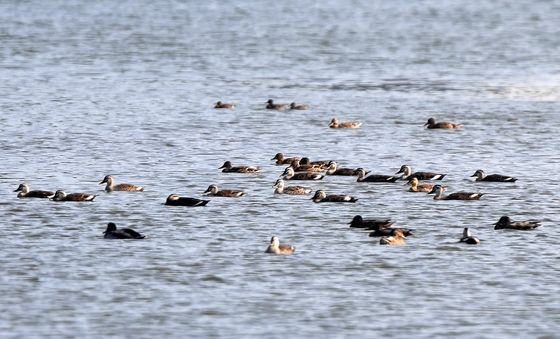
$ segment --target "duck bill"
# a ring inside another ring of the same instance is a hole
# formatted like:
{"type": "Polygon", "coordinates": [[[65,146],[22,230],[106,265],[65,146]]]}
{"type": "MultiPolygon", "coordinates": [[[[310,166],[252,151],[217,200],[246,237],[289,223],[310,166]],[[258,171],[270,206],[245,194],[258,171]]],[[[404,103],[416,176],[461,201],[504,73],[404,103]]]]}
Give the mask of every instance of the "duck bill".
{"type": "Polygon", "coordinates": [[[471,177],[476,177],[477,176],[476,173],[470,176],[471,177]]]}

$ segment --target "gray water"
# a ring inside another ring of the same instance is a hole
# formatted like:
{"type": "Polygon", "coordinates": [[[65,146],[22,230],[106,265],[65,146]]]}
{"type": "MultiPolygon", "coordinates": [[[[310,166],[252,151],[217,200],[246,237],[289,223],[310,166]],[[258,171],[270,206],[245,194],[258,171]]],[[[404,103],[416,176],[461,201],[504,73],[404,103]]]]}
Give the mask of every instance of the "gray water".
{"type": "Polygon", "coordinates": [[[0,201],[3,221],[0,230],[0,336],[7,337],[344,337],[560,337],[558,201],[560,66],[560,4],[556,1],[328,1],[303,3],[290,1],[4,1],[0,3],[0,201]],[[445,172],[448,191],[478,191],[486,193],[480,201],[434,201],[429,195],[408,193],[404,185],[357,184],[352,177],[331,177],[306,184],[329,193],[349,193],[360,199],[356,204],[314,204],[308,197],[274,196],[272,185],[283,169],[269,160],[276,152],[319,159],[335,159],[344,167],[364,167],[375,173],[392,174],[407,162],[415,169],[445,172]],[[397,225],[417,229],[404,247],[385,247],[362,231],[347,228],[353,215],[393,218],[397,225]],[[211,183],[248,192],[240,199],[213,198],[205,209],[162,206],[170,192],[198,198],[211,183]],[[94,203],[57,203],[40,199],[18,199],[13,191],[23,181],[33,188],[97,193],[94,203]],[[494,231],[493,225],[501,215],[544,221],[541,228],[530,232],[494,231]],[[147,235],[143,241],[109,241],[101,236],[109,220],[147,235]],[[520,178],[515,184],[475,184],[469,176],[478,168],[520,178]],[[109,173],[118,181],[146,186],[144,193],[105,192],[98,182],[109,173]],[[293,256],[271,256],[263,253],[272,234],[298,248],[293,256]],[[268,111],[263,103],[271,97],[278,102],[301,102],[311,105],[310,111],[268,111]],[[421,125],[431,116],[464,124],[460,131],[426,130],[421,125]],[[228,159],[235,165],[259,165],[263,172],[251,175],[221,173],[218,167],[228,159]],[[327,123],[335,116],[343,120],[361,120],[364,127],[356,130],[331,130],[327,123]],[[470,227],[483,241],[479,247],[457,243],[463,227],[470,227]],[[213,110],[216,100],[237,103],[236,110],[213,110]]]}

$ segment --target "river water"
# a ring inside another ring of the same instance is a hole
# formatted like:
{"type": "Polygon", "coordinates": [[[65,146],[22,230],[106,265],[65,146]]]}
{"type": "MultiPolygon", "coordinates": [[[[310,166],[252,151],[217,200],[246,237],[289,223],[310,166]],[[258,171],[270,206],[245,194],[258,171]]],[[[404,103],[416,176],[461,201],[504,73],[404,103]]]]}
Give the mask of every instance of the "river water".
{"type": "Polygon", "coordinates": [[[106,1],[3,1],[0,5],[0,209],[3,220],[0,230],[0,292],[2,296],[1,337],[407,337],[426,338],[443,337],[558,337],[560,332],[558,171],[560,136],[560,4],[556,1],[267,1],[106,1]],[[408,193],[403,185],[358,184],[353,177],[330,177],[306,185],[332,193],[349,193],[360,199],[356,204],[315,204],[306,197],[274,195],[272,185],[284,169],[268,160],[277,153],[336,160],[344,167],[364,167],[373,173],[392,174],[407,162],[415,169],[448,173],[443,181],[449,192],[462,190],[486,193],[480,201],[434,201],[429,195],[408,193]],[[399,226],[417,229],[404,247],[385,247],[363,232],[347,228],[353,215],[393,218],[399,226]],[[247,191],[240,199],[213,198],[204,209],[162,206],[170,192],[198,198],[210,184],[247,191]],[[40,199],[18,199],[13,191],[23,181],[33,188],[97,193],[94,203],[57,203],[40,199]],[[527,232],[495,231],[492,225],[503,215],[544,221],[539,229],[527,232]],[[143,241],[107,241],[101,236],[109,220],[147,235],[143,241]],[[478,168],[519,178],[515,184],[475,184],[470,176],[478,168]],[[144,185],[143,193],[105,192],[98,182],[109,173],[119,182],[144,185]],[[263,254],[272,234],[298,248],[293,256],[274,256],[263,254]],[[259,165],[263,172],[251,175],[222,173],[218,168],[228,159],[235,165],[259,165]],[[264,108],[269,97],[278,102],[299,102],[311,105],[308,111],[271,111],[264,108]],[[421,126],[430,117],[463,123],[462,130],[426,130],[421,126]],[[360,130],[334,130],[327,127],[331,118],[363,121],[360,130]],[[463,227],[469,227],[483,240],[480,246],[457,244],[463,227]],[[213,110],[216,100],[237,103],[236,110],[213,110]]]}

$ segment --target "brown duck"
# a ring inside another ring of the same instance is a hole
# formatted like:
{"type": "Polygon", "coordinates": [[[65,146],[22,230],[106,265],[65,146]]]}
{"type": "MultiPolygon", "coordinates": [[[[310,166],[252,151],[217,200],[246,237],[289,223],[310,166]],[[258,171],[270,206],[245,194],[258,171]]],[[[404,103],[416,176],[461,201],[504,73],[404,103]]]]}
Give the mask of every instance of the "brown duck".
{"type": "Polygon", "coordinates": [[[429,129],[455,129],[463,127],[463,125],[461,124],[450,122],[436,122],[435,118],[432,117],[428,119],[428,121],[423,125],[425,126],[429,129]]]}
{"type": "Polygon", "coordinates": [[[30,190],[29,184],[23,183],[18,186],[18,188],[13,192],[19,192],[17,195],[18,198],[51,198],[53,197],[55,193],[50,191],[36,190],[30,190]]]}
{"type": "Polygon", "coordinates": [[[478,192],[458,192],[452,193],[448,195],[444,195],[445,186],[439,185],[435,185],[431,191],[427,194],[435,194],[434,200],[479,200],[483,194],[478,192]]]}
{"type": "Polygon", "coordinates": [[[475,173],[470,177],[478,177],[474,180],[477,182],[513,182],[517,181],[517,178],[516,178],[509,176],[504,175],[496,174],[485,175],[484,171],[480,169],[475,171],[475,173]]]}
{"type": "Polygon", "coordinates": [[[233,190],[229,189],[223,190],[219,190],[218,186],[213,184],[212,183],[203,194],[212,195],[210,196],[227,197],[240,197],[244,195],[245,194],[243,191],[239,190],[233,190]]]}
{"type": "Polygon", "coordinates": [[[135,185],[129,184],[124,183],[116,185],[113,182],[113,178],[110,174],[104,177],[104,179],[98,184],[102,184],[106,183],[106,185],[105,189],[107,192],[118,191],[130,191],[135,192],[144,191],[144,187],[135,185]]]}
{"type": "Polygon", "coordinates": [[[260,168],[253,166],[236,166],[234,167],[230,161],[227,161],[218,169],[222,169],[222,172],[231,173],[256,173],[260,171],[260,168]]]}
{"type": "Polygon", "coordinates": [[[353,197],[349,195],[327,195],[324,191],[320,190],[317,190],[311,200],[316,203],[325,202],[339,202],[343,203],[347,202],[352,203],[356,202],[358,199],[353,197]]]}
{"type": "Polygon", "coordinates": [[[499,220],[495,225],[495,230],[503,229],[526,230],[531,230],[536,228],[540,226],[540,221],[535,220],[519,221],[513,221],[510,217],[506,216],[502,216],[499,220]]]}

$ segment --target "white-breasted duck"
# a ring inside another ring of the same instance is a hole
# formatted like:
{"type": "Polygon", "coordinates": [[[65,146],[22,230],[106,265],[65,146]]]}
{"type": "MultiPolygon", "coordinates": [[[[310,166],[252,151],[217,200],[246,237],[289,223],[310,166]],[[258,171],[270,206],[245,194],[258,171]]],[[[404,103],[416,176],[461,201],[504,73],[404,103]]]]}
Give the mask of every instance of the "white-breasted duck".
{"type": "MultiPolygon", "coordinates": [[[[328,166],[326,170],[326,174],[328,175],[349,176],[353,176],[357,175],[356,170],[357,169],[349,168],[339,168],[337,162],[335,161],[330,161],[328,166]]],[[[366,174],[368,173],[367,171],[366,174]]]]}
{"type": "Polygon", "coordinates": [[[525,230],[531,230],[536,228],[540,226],[540,221],[536,220],[517,221],[513,221],[509,216],[502,216],[499,220],[495,225],[494,230],[504,229],[525,230]]]}
{"type": "Polygon", "coordinates": [[[355,203],[358,199],[353,197],[349,195],[344,195],[340,194],[334,195],[328,195],[322,190],[317,190],[311,200],[316,203],[325,202],[330,202],[351,203],[355,203]]]}
{"type": "Polygon", "coordinates": [[[408,181],[408,184],[410,184],[409,192],[424,192],[428,193],[432,190],[435,185],[433,184],[419,184],[419,180],[415,177],[411,177],[413,178],[408,181]]]}
{"type": "Polygon", "coordinates": [[[63,191],[58,189],[55,193],[54,197],[51,199],[54,201],[82,201],[86,202],[88,201],[92,201],[95,199],[96,195],[87,193],[73,193],[67,194],[63,191]]]}
{"type": "Polygon", "coordinates": [[[355,215],[352,220],[349,224],[351,228],[363,228],[367,230],[377,230],[390,227],[394,222],[390,219],[365,219],[360,215],[355,215]]]}
{"type": "Polygon", "coordinates": [[[109,222],[104,233],[104,238],[109,239],[144,239],[145,236],[129,228],[121,228],[117,229],[116,223],[109,222]]]}
{"type": "Polygon", "coordinates": [[[448,195],[444,195],[445,186],[439,185],[435,185],[431,191],[427,194],[435,194],[433,200],[479,200],[483,194],[479,192],[462,192],[464,191],[452,193],[448,195]]]}
{"type": "Polygon", "coordinates": [[[278,165],[289,164],[294,160],[296,159],[300,161],[301,157],[284,157],[283,153],[278,153],[270,160],[275,160],[275,164],[278,165]]]}
{"type": "Polygon", "coordinates": [[[222,172],[229,173],[256,173],[260,171],[260,168],[259,168],[255,166],[233,166],[231,162],[227,161],[218,169],[222,169],[222,172]]]}
{"type": "Polygon", "coordinates": [[[286,180],[322,180],[324,177],[324,175],[316,173],[308,172],[301,172],[295,173],[293,167],[289,166],[284,171],[280,178],[282,178],[286,180]]]}
{"type": "Polygon", "coordinates": [[[118,191],[122,191],[137,192],[144,191],[144,187],[131,184],[124,183],[120,184],[114,184],[114,180],[112,176],[110,175],[106,175],[103,180],[99,183],[100,185],[106,183],[106,185],[105,189],[107,192],[118,191]]]}
{"type": "Polygon", "coordinates": [[[355,170],[355,172],[358,177],[356,182],[366,182],[387,183],[392,183],[396,182],[399,178],[398,176],[391,176],[387,175],[373,174],[366,176],[366,172],[364,168],[359,168],[355,170]]]}
{"type": "Polygon", "coordinates": [[[224,103],[221,101],[217,101],[214,107],[216,109],[235,109],[235,104],[231,103],[224,103]]]}
{"type": "Polygon", "coordinates": [[[282,111],[288,109],[290,105],[289,104],[281,103],[282,104],[274,103],[275,102],[271,99],[270,99],[266,102],[267,104],[266,109],[277,110],[282,111]]]}
{"type": "Polygon", "coordinates": [[[336,118],[332,118],[329,124],[330,129],[331,128],[340,128],[353,129],[360,128],[362,124],[361,122],[357,121],[353,121],[341,122],[336,118]]]}
{"type": "Polygon", "coordinates": [[[244,195],[245,194],[243,191],[230,189],[220,190],[217,185],[213,184],[212,183],[203,194],[212,195],[210,196],[227,197],[240,197],[244,195]]]}
{"type": "Polygon", "coordinates": [[[459,242],[463,242],[469,244],[473,244],[477,245],[480,244],[480,239],[472,234],[469,229],[470,228],[464,228],[463,232],[462,237],[459,242]]]}
{"type": "Polygon", "coordinates": [[[265,251],[265,253],[280,254],[284,255],[289,254],[293,254],[295,251],[295,247],[291,245],[285,244],[281,244],[278,237],[274,235],[271,239],[271,240],[269,245],[265,251]]]}
{"type": "Polygon", "coordinates": [[[401,178],[404,180],[409,180],[414,177],[415,177],[419,180],[441,180],[447,175],[442,173],[426,172],[425,171],[413,172],[411,167],[412,166],[404,164],[406,165],[402,165],[400,169],[395,173],[398,174],[403,173],[401,178]]]}
{"type": "Polygon", "coordinates": [[[304,195],[308,194],[312,192],[312,190],[310,187],[300,186],[285,186],[285,181],[280,178],[278,179],[277,179],[273,187],[275,188],[275,189],[274,193],[279,194],[300,195],[304,195]]]}
{"type": "Polygon", "coordinates": [[[167,198],[165,204],[165,205],[174,206],[187,206],[191,207],[204,206],[210,201],[201,199],[186,197],[182,197],[177,194],[170,194],[167,198]]]}
{"type": "Polygon", "coordinates": [[[425,126],[429,129],[455,129],[463,127],[463,125],[458,123],[448,122],[436,122],[435,118],[432,117],[428,119],[428,121],[423,125],[425,126]]]}
{"type": "Polygon", "coordinates": [[[484,171],[480,169],[479,169],[475,171],[475,173],[470,177],[478,177],[474,180],[477,182],[513,182],[517,181],[517,178],[510,176],[495,174],[485,175],[484,171]]]}
{"type": "Polygon", "coordinates": [[[381,245],[385,245],[398,246],[405,245],[405,237],[402,231],[398,229],[394,231],[393,235],[389,236],[385,236],[381,237],[380,242],[381,245]]]}
{"type": "Polygon", "coordinates": [[[29,184],[23,183],[18,186],[18,188],[13,192],[19,192],[17,195],[18,198],[51,198],[53,197],[55,193],[51,191],[37,190],[30,190],[29,184]]]}
{"type": "Polygon", "coordinates": [[[293,110],[308,110],[309,108],[309,106],[305,104],[297,104],[294,102],[293,101],[290,105],[290,109],[293,110]]]}

